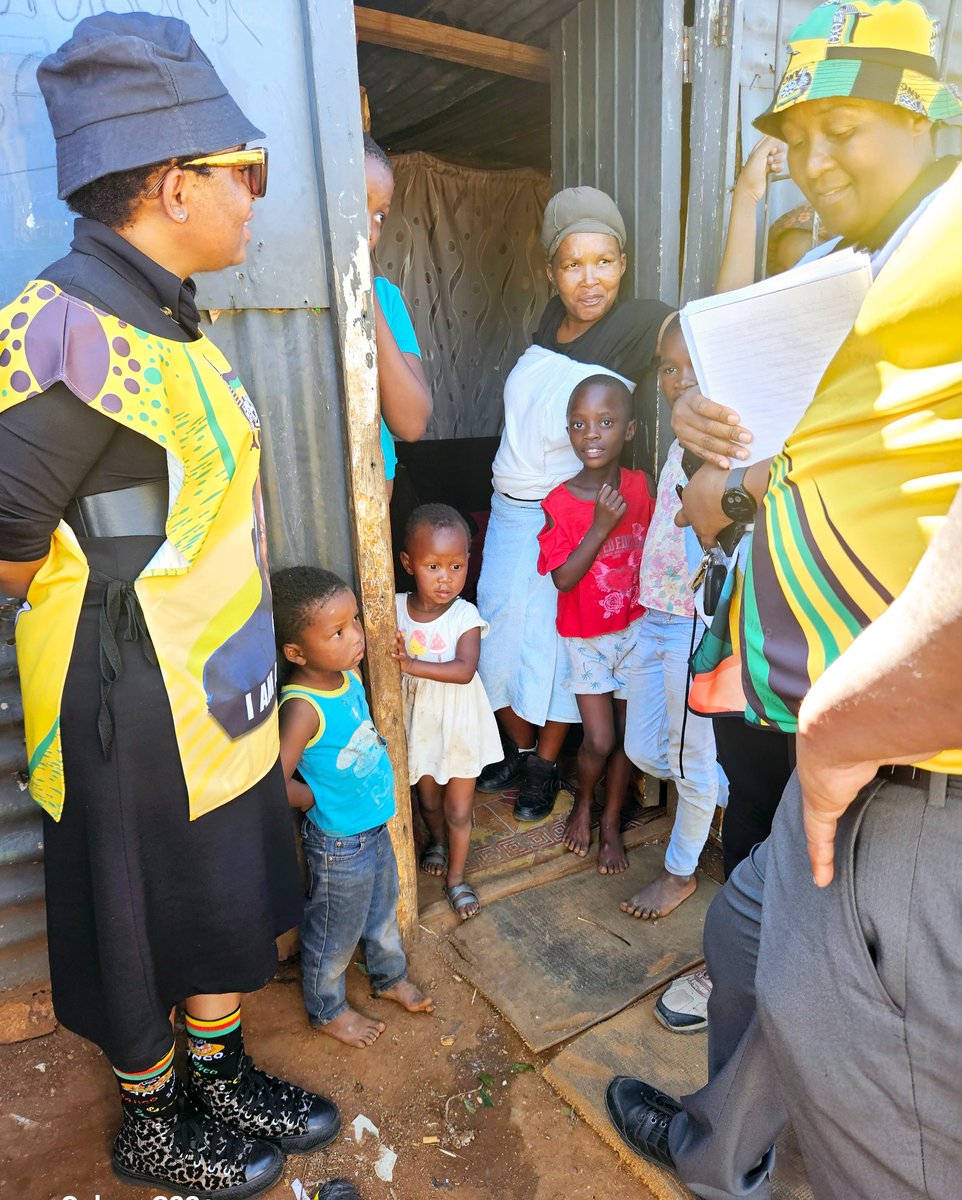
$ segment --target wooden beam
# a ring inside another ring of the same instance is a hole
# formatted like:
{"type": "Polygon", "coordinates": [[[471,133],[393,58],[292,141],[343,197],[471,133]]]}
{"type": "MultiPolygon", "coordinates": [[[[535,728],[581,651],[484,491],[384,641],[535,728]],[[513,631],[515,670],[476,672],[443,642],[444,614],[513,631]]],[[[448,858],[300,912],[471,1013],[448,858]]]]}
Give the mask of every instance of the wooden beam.
{"type": "Polygon", "coordinates": [[[366,7],[354,5],[357,40],[407,51],[443,60],[546,84],[550,78],[550,59],[547,51],[529,45],[464,30],[435,22],[398,15],[366,7]]]}
{"type": "MultiPolygon", "coordinates": [[[[411,794],[399,669],[392,655],[396,632],[395,588],[387,498],[381,449],[370,262],[368,250],[360,113],[354,47],[350,39],[349,0],[301,0],[306,18],[308,69],[319,73],[328,62],[347,63],[354,75],[344,79],[339,90],[317,83],[313,123],[321,189],[320,204],[326,218],[331,290],[330,308],[340,343],[339,380],[346,420],[347,484],[353,539],[367,647],[365,659],[374,724],[386,743],[395,777],[396,814],[388,824],[399,870],[398,919],[402,936],[409,944],[418,938],[417,866],[412,821],[411,794]],[[353,163],[355,189],[344,192],[345,163],[353,163]]],[[[331,398],[318,396],[318,420],[331,398]]]]}

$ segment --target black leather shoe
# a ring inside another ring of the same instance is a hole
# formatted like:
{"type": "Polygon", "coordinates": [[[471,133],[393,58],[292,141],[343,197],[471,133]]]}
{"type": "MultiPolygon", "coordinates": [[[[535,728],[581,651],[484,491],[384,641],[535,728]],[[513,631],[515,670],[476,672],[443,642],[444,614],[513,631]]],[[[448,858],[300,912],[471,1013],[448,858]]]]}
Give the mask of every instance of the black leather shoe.
{"type": "Polygon", "coordinates": [[[551,813],[560,785],[560,777],[556,763],[547,761],[532,753],[528,757],[524,765],[524,778],[513,811],[516,819],[526,822],[538,821],[551,813]]]}
{"type": "Polygon", "coordinates": [[[643,1081],[623,1076],[612,1078],[606,1091],[605,1100],[608,1115],[624,1143],[639,1156],[666,1170],[677,1173],[669,1148],[668,1130],[671,1119],[682,1110],[678,1102],[643,1081]]]}
{"type": "Polygon", "coordinates": [[[501,761],[487,765],[482,771],[476,782],[476,790],[486,793],[499,793],[510,787],[522,777],[526,760],[532,751],[520,751],[516,744],[510,738],[503,736],[505,756],[501,761]]]}

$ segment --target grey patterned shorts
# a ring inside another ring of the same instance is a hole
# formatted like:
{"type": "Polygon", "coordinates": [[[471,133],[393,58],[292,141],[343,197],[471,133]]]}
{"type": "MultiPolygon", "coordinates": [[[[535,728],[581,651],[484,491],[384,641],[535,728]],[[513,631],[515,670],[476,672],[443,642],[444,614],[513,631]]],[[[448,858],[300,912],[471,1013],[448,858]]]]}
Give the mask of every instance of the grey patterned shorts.
{"type": "Polygon", "coordinates": [[[565,687],[573,694],[614,694],[615,698],[626,699],[630,662],[639,634],[641,623],[640,617],[625,629],[588,638],[562,637],[571,666],[565,687]]]}

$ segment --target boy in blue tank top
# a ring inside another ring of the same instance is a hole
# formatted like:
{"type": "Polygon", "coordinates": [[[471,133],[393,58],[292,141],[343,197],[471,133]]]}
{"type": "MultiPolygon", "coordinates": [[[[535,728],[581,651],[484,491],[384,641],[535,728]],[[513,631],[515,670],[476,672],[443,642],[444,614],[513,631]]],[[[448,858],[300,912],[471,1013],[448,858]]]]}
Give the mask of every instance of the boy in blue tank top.
{"type": "Polygon", "coordinates": [[[394,778],[385,743],[373,724],[358,670],[366,644],[353,592],[342,579],[323,569],[303,566],[280,571],[272,576],[276,636],[281,663],[292,669],[280,699],[281,757],[291,806],[305,813],[301,831],[311,882],[301,928],[303,995],[311,1025],[349,1045],[361,1048],[371,1045],[386,1026],[350,1007],[345,999],[345,972],[360,941],[374,994],[395,1001],[411,1012],[431,1012],[434,1002],[406,977],[407,966],[397,920],[398,870],[386,823],[395,813],[394,778]]]}

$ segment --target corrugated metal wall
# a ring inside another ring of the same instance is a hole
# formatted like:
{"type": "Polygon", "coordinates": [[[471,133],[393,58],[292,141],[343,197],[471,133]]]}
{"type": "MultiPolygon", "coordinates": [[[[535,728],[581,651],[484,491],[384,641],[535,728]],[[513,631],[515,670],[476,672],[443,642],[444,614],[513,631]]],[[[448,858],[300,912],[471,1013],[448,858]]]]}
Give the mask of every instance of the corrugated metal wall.
{"type": "Polygon", "coordinates": [[[681,193],[683,0],[585,0],[562,21],[552,38],[552,181],[555,188],[592,184],[610,193],[620,208],[628,229],[628,267],[623,287],[627,295],[658,296],[673,304],[678,298],[679,220],[681,193]]]}
{"type": "MultiPolygon", "coordinates": [[[[233,362],[258,405],[264,428],[264,482],[274,566],[316,560],[352,579],[354,571],[345,478],[345,437],[336,328],[330,306],[331,270],[337,269],[342,288],[348,263],[332,263],[329,206],[336,203],[339,229],[356,228],[355,249],[362,244],[366,223],[361,155],[343,154],[320,167],[319,140],[358,122],[356,60],[349,0],[275,0],[270,4],[210,4],[202,0],[140,0],[137,9],[184,17],[246,113],[268,134],[272,170],[269,196],[256,204],[249,260],[238,269],[198,278],[201,307],[224,310],[208,332],[233,362]],[[311,45],[323,45],[323,58],[311,59],[311,45]]],[[[66,40],[75,21],[100,4],[5,6],[0,15],[0,153],[5,165],[0,181],[0,297],[7,296],[67,249],[73,217],[55,197],[54,146],[34,74],[40,58],[66,40]]],[[[0,625],[0,958],[0,990],[41,982],[46,977],[40,815],[23,786],[25,764],[19,692],[9,619],[0,625]]]]}

